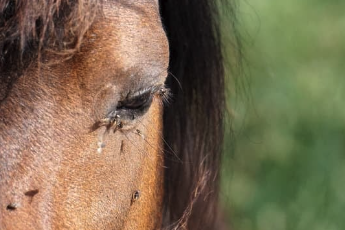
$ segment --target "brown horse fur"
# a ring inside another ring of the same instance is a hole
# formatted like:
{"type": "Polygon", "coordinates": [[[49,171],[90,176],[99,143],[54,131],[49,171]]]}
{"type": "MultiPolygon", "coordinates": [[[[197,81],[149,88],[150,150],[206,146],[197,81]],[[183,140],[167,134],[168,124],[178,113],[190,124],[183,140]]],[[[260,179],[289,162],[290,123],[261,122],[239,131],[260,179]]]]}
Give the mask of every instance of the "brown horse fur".
{"type": "Polygon", "coordinates": [[[217,9],[214,1],[202,0],[161,0],[159,13],[158,0],[105,0],[101,1],[89,0],[0,0],[0,229],[215,229],[219,228],[218,207],[218,174],[223,132],[224,80],[217,9]],[[154,85],[160,86],[165,82],[168,64],[170,75],[166,83],[173,93],[171,104],[164,110],[164,127],[161,122],[162,114],[161,93],[155,93],[151,107],[144,114],[133,121],[124,121],[114,127],[101,125],[107,113],[118,107],[118,102],[132,93],[154,85]],[[170,44],[170,62],[167,42],[166,34],[170,44]],[[166,33],[162,32],[161,16],[166,33]]]}

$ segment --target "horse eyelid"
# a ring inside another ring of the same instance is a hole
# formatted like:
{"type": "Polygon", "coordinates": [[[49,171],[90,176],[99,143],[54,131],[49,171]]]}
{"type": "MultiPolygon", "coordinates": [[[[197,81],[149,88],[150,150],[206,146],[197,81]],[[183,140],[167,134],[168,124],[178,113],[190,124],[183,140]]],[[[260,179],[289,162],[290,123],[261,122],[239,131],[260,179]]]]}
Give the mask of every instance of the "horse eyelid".
{"type": "Polygon", "coordinates": [[[136,97],[140,97],[140,96],[145,94],[147,93],[151,93],[151,95],[159,94],[164,91],[165,92],[169,91],[168,90],[164,84],[160,84],[158,85],[154,85],[150,87],[142,89],[139,90],[133,93],[128,93],[126,99],[135,99],[136,97]]]}
{"type": "Polygon", "coordinates": [[[121,120],[125,119],[131,115],[132,115],[133,119],[132,120],[141,116],[148,110],[151,105],[154,98],[157,98],[163,105],[169,103],[171,96],[170,90],[165,85],[161,84],[162,85],[157,85],[147,89],[143,93],[143,90],[137,91],[140,93],[136,93],[130,96],[127,96],[127,100],[135,100],[136,97],[141,97],[144,93],[148,93],[148,99],[144,103],[142,108],[136,109],[126,108],[125,102],[122,106],[117,106],[114,110],[109,112],[105,118],[101,119],[93,124],[90,130],[93,131],[103,126],[110,128],[116,125],[116,130],[122,126],[122,122],[121,120]]]}
{"type": "Polygon", "coordinates": [[[137,91],[131,95],[131,93],[128,93],[126,99],[122,101],[119,101],[117,106],[116,106],[115,110],[111,111],[106,119],[110,121],[114,120],[116,117],[114,116],[120,116],[124,119],[129,116],[127,114],[132,114],[133,119],[141,116],[148,110],[151,105],[154,98],[156,98],[163,103],[167,103],[170,96],[169,91],[165,86],[161,84],[162,85],[157,85],[137,91]]]}
{"type": "Polygon", "coordinates": [[[126,107],[132,103],[135,103],[136,101],[140,103],[141,99],[144,103],[151,100],[154,96],[160,96],[160,99],[161,97],[163,103],[168,102],[168,101],[170,97],[170,92],[168,88],[163,84],[159,84],[161,85],[155,85],[151,87],[142,89],[137,91],[133,93],[128,93],[125,100],[119,102],[119,106],[118,104],[117,109],[124,107],[126,107]]]}

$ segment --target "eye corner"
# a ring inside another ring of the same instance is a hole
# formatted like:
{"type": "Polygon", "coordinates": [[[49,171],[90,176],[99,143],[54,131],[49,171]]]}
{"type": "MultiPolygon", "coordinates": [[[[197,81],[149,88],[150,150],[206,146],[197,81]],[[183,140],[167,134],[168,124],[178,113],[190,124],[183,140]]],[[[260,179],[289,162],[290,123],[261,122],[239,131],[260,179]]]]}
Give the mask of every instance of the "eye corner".
{"type": "Polygon", "coordinates": [[[159,99],[162,103],[164,105],[168,105],[171,101],[172,95],[171,91],[166,85],[162,84],[158,86],[156,91],[154,93],[158,98],[159,96],[159,99]]]}

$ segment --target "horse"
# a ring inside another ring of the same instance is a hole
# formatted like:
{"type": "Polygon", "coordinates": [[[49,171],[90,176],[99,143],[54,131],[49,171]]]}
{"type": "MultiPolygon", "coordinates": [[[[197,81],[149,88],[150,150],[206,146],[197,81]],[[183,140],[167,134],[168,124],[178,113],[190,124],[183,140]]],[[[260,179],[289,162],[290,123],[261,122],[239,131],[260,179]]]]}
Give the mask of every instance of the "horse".
{"type": "Polygon", "coordinates": [[[219,170],[224,124],[224,71],[218,8],[215,2],[207,0],[136,0],[37,0],[33,1],[17,0],[0,0],[0,229],[200,229],[220,229],[223,224],[219,212],[219,170]]]}

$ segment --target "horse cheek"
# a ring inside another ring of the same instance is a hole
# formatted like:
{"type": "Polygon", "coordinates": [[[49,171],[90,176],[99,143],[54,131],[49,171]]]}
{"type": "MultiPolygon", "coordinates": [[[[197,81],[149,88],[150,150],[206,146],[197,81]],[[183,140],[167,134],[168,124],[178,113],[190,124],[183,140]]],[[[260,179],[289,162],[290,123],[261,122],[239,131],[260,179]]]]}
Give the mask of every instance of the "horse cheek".
{"type": "Polygon", "coordinates": [[[163,157],[162,118],[162,105],[158,102],[153,104],[148,114],[149,118],[144,124],[147,129],[144,134],[147,139],[145,148],[147,152],[143,158],[141,174],[142,176],[140,184],[140,195],[139,199],[133,202],[124,228],[129,230],[136,229],[141,230],[148,229],[160,229],[162,221],[163,186],[164,173],[163,172],[164,166],[163,157]]]}

